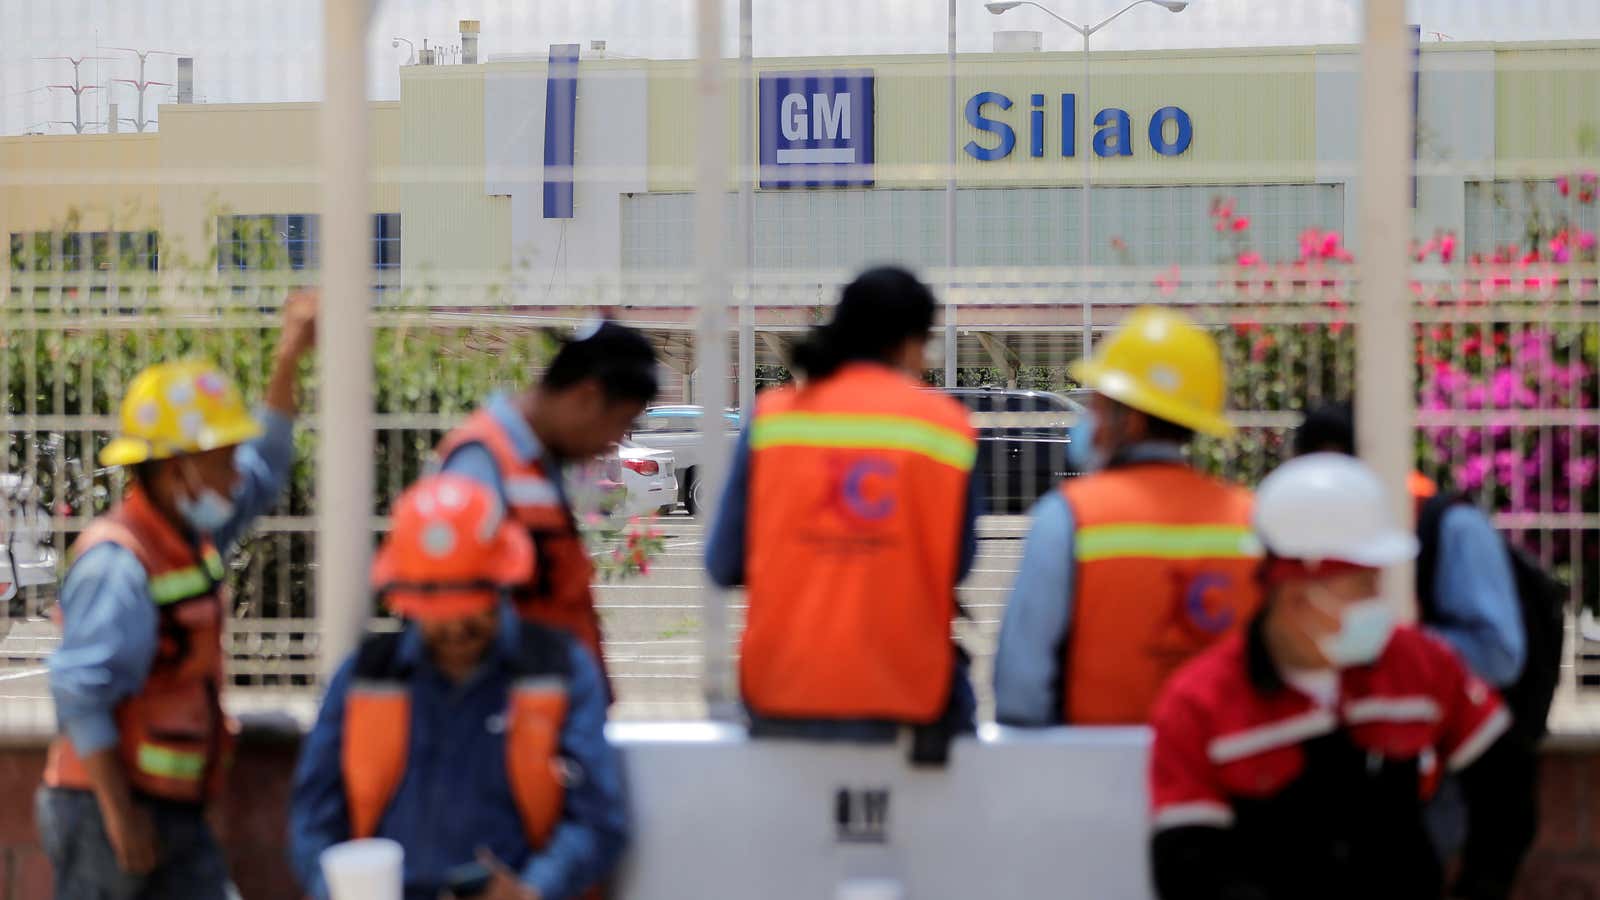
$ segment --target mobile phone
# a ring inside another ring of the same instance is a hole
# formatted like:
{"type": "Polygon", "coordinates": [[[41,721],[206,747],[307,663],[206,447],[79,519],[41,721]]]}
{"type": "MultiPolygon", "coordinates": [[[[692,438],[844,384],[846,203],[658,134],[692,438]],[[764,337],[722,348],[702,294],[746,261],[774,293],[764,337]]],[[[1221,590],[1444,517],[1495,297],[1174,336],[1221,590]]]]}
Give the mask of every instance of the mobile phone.
{"type": "Polygon", "coordinates": [[[486,892],[492,879],[492,871],[478,861],[457,865],[446,873],[446,888],[454,897],[467,898],[480,896],[486,892]]]}

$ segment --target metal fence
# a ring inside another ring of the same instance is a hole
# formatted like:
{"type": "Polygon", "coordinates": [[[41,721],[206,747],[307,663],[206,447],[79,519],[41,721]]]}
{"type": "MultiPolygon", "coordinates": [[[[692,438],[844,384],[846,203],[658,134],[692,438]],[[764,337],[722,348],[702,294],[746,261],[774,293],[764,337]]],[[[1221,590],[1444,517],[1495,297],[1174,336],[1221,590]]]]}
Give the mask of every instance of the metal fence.
{"type": "MultiPolygon", "coordinates": [[[[755,390],[784,380],[791,343],[822,317],[855,266],[872,260],[915,265],[945,305],[930,346],[930,383],[965,390],[993,449],[980,562],[962,597],[973,618],[960,624],[987,709],[988,658],[1017,562],[1028,503],[1056,478],[1075,388],[1066,367],[1141,302],[1175,305],[1213,329],[1225,349],[1236,439],[1196,445],[1197,465],[1252,484],[1280,461],[1305,409],[1363,391],[1364,422],[1378,422],[1387,474],[1404,463],[1469,496],[1571,588],[1572,638],[1557,726],[1600,734],[1600,700],[1582,701],[1583,686],[1600,687],[1600,433],[1600,262],[1596,258],[1593,93],[1600,43],[1541,43],[1558,11],[1527,3],[1515,22],[1453,13],[1482,45],[1427,41],[1408,80],[1400,19],[1374,21],[1381,41],[1308,49],[1253,30],[1264,49],[1159,51],[1167,21],[1128,16],[1094,90],[1149,120],[1172,93],[1201,117],[1181,181],[1160,170],[1175,132],[1135,122],[1126,173],[1105,153],[1083,172],[1094,127],[1060,128],[1065,91],[1088,100],[1075,40],[1047,56],[991,51],[992,31],[1012,27],[976,2],[850,4],[860,21],[849,29],[756,9],[766,47],[757,57],[716,3],[641,30],[618,13],[587,13],[628,40],[577,50],[575,158],[541,157],[561,84],[549,34],[579,27],[518,11],[497,35],[505,52],[468,67],[424,55],[383,69],[381,102],[369,105],[359,86],[373,52],[358,4],[328,4],[322,47],[326,84],[274,98],[259,74],[216,101],[326,98],[325,107],[162,105],[159,133],[0,138],[0,216],[12,256],[0,276],[0,383],[7,445],[0,472],[19,477],[9,507],[45,509],[55,555],[122,491],[123,476],[94,466],[129,378],[146,363],[192,353],[217,359],[259,397],[282,298],[293,286],[321,283],[328,295],[321,367],[305,373],[305,408],[290,491],[234,558],[233,703],[306,714],[331,653],[374,608],[361,585],[363,552],[385,527],[388,504],[423,467],[437,438],[490,392],[534,380],[561,330],[602,313],[646,329],[664,355],[665,401],[747,405],[755,390]],[[799,69],[877,69],[880,149],[874,184],[843,188],[763,185],[761,76],[799,69]],[[1361,114],[1418,138],[1407,154],[1360,145],[1376,127],[1339,129],[1339,111],[1364,103],[1363,75],[1420,85],[1422,99],[1409,115],[1399,95],[1361,114]],[[577,194],[574,209],[551,216],[548,169],[577,194]],[[1013,157],[992,159],[1001,131],[972,120],[999,121],[1003,94],[1013,157]],[[323,142],[308,149],[278,133],[320,124],[323,142]],[[1008,392],[1032,390],[1061,396],[1044,412],[1008,392]],[[671,58],[693,51],[697,27],[709,48],[698,68],[671,58]],[[161,208],[104,200],[121,188],[161,208]],[[1081,158],[1063,162],[1068,130],[1081,158]],[[1260,108],[1240,115],[1219,97],[1260,108]],[[720,59],[739,44],[741,66],[720,59]]],[[[681,510],[661,520],[667,547],[649,575],[597,588],[622,718],[700,717],[724,648],[736,655],[740,602],[707,591],[698,570],[706,522],[681,510]]],[[[0,734],[53,728],[41,666],[55,642],[50,587],[24,587],[0,638],[0,734]]],[[[1278,22],[1320,41],[1326,28],[1360,38],[1338,14],[1309,11],[1278,22]]],[[[84,42],[74,24],[51,21],[42,39],[84,42]]],[[[1224,34],[1216,15],[1195,6],[1205,36],[1224,34]]],[[[243,63],[219,49],[217,68],[235,73],[243,63]]]]}

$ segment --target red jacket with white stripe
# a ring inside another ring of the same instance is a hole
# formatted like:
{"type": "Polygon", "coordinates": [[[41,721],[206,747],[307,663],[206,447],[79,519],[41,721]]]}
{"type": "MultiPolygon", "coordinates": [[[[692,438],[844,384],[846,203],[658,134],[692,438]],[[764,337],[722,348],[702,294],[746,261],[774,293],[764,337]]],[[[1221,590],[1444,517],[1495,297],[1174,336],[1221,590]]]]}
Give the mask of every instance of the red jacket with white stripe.
{"type": "Polygon", "coordinates": [[[1475,763],[1505,730],[1510,720],[1494,689],[1468,672],[1446,645],[1414,628],[1399,628],[1376,663],[1340,672],[1338,697],[1330,707],[1284,683],[1268,653],[1259,617],[1247,632],[1227,638],[1174,675],[1156,706],[1150,776],[1155,880],[1162,899],[1214,897],[1429,897],[1440,893],[1441,870],[1423,825],[1422,812],[1444,769],[1459,771],[1475,763]]]}

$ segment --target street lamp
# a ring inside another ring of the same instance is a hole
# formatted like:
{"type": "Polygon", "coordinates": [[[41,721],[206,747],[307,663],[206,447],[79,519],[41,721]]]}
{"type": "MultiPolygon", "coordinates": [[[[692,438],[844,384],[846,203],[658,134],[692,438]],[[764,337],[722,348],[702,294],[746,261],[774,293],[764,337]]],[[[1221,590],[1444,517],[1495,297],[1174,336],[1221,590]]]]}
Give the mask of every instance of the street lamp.
{"type": "MultiPolygon", "coordinates": [[[[990,13],[997,16],[1023,6],[1035,7],[1083,37],[1083,95],[1082,108],[1091,116],[1089,129],[1093,128],[1093,109],[1090,103],[1090,37],[1135,7],[1148,3],[1160,6],[1173,13],[1179,13],[1189,5],[1187,0],[1135,0],[1112,15],[1091,26],[1082,26],[1031,0],[1007,0],[1007,2],[989,2],[984,5],[990,13]]],[[[1089,237],[1092,179],[1089,141],[1078,150],[1082,160],[1083,197],[1080,206],[1080,258],[1086,271],[1089,264],[1090,241],[1089,237]]],[[[1091,352],[1093,337],[1092,330],[1093,324],[1088,281],[1085,273],[1083,285],[1083,306],[1084,320],[1082,342],[1085,357],[1091,352]]]]}
{"type": "Polygon", "coordinates": [[[415,46],[412,41],[402,37],[394,37],[391,41],[391,48],[397,49],[400,43],[405,43],[409,49],[409,56],[406,65],[408,66],[415,65],[417,60],[415,46]]]}

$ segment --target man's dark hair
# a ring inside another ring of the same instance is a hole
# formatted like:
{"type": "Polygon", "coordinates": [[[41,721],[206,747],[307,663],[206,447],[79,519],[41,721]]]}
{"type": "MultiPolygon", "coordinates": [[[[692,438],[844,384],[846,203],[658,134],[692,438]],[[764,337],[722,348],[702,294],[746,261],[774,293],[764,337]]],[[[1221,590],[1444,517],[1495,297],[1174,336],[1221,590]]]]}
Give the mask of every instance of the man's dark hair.
{"type": "Polygon", "coordinates": [[[1328,404],[1312,409],[1294,435],[1293,450],[1296,456],[1319,452],[1338,452],[1353,456],[1356,452],[1355,424],[1352,403],[1346,402],[1328,404]]]}
{"type": "Polygon", "coordinates": [[[544,373],[541,385],[547,390],[561,391],[589,379],[598,380],[608,402],[631,401],[649,403],[659,390],[656,354],[648,339],[637,330],[608,321],[585,333],[581,333],[563,345],[544,373]]]}
{"type": "Polygon", "coordinates": [[[845,288],[830,322],[815,329],[793,348],[792,365],[813,379],[825,378],[847,363],[859,361],[883,361],[912,337],[926,338],[933,322],[936,304],[932,292],[911,273],[899,267],[880,267],[864,272],[845,288]]]}

